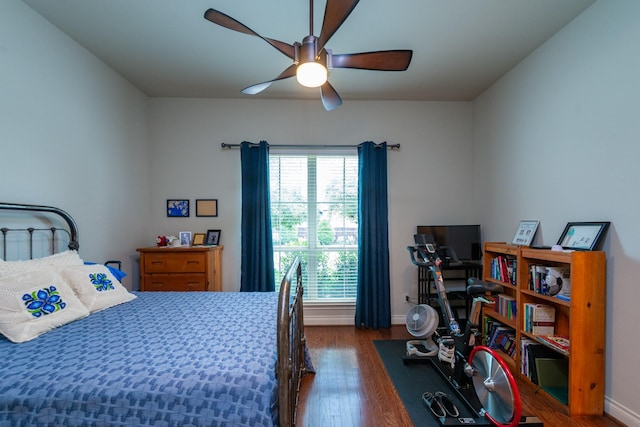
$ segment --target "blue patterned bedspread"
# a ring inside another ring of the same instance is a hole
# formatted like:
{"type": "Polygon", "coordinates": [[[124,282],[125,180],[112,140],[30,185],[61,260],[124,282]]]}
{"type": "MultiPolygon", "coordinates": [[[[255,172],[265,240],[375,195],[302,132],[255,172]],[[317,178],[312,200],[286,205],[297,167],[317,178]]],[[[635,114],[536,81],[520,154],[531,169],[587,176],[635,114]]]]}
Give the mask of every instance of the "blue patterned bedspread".
{"type": "Polygon", "coordinates": [[[145,292],[133,301],[93,314],[86,318],[61,327],[26,343],[13,344],[0,335],[0,426],[242,426],[269,426],[277,424],[277,385],[275,377],[277,293],[247,293],[145,292]]]}

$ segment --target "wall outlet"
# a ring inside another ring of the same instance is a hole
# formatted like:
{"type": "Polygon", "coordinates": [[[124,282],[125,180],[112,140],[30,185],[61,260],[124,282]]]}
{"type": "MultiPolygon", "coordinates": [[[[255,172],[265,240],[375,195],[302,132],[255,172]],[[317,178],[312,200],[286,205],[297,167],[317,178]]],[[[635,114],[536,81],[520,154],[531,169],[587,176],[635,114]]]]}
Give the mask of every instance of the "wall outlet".
{"type": "Polygon", "coordinates": [[[405,302],[410,302],[410,298],[409,294],[405,293],[404,295],[405,299],[405,302]]]}

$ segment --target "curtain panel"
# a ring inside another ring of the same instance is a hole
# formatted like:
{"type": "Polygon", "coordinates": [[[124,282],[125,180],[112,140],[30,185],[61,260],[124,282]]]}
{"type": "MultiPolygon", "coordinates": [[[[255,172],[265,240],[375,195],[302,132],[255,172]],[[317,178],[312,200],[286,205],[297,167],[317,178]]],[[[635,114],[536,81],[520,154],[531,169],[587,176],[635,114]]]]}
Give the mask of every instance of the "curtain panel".
{"type": "Polygon", "coordinates": [[[358,211],[359,218],[358,225],[358,245],[359,249],[358,266],[358,276],[355,321],[356,326],[377,329],[391,327],[389,255],[388,228],[387,165],[387,145],[383,143],[377,146],[372,142],[364,142],[358,148],[359,166],[358,211]]]}
{"type": "Polygon", "coordinates": [[[275,292],[274,266],[270,208],[269,171],[269,147],[266,141],[261,141],[258,145],[243,141],[241,148],[242,203],[241,232],[241,292],[275,292]]]}

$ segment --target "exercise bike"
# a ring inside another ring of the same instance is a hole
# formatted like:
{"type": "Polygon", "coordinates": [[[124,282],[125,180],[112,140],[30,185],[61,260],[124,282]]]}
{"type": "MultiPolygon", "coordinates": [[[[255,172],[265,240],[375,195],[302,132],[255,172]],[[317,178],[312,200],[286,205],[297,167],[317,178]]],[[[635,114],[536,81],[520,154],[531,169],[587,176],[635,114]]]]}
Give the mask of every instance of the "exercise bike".
{"type": "Polygon", "coordinates": [[[520,426],[544,426],[537,417],[523,417],[519,392],[515,380],[503,359],[490,348],[480,345],[481,333],[478,328],[482,304],[492,304],[484,297],[487,293],[496,294],[504,290],[501,285],[470,278],[466,289],[468,297],[473,298],[470,314],[463,331],[454,315],[448,300],[442,273],[442,262],[435,243],[422,242],[414,246],[407,246],[412,262],[419,267],[429,269],[434,281],[439,304],[446,330],[440,334],[436,331],[438,347],[437,356],[430,352],[428,356],[415,350],[415,341],[409,341],[407,345],[407,355],[402,358],[405,364],[425,363],[433,365],[441,376],[448,382],[452,391],[475,415],[474,417],[456,417],[447,410],[449,417],[436,415],[441,425],[493,425],[509,427],[520,426]]]}

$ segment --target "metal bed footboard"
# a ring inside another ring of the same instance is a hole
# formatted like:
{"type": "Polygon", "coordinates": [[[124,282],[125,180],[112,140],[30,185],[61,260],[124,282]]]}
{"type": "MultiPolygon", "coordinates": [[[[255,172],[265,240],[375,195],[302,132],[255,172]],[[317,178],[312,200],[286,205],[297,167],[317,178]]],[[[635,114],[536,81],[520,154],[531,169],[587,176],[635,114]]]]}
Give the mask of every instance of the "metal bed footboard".
{"type": "Polygon", "coordinates": [[[279,414],[280,426],[287,427],[295,425],[299,392],[302,377],[306,372],[305,357],[305,350],[306,344],[304,332],[302,270],[300,259],[296,257],[282,281],[280,289],[278,307],[277,346],[278,359],[276,367],[276,374],[278,381],[279,414]]]}

